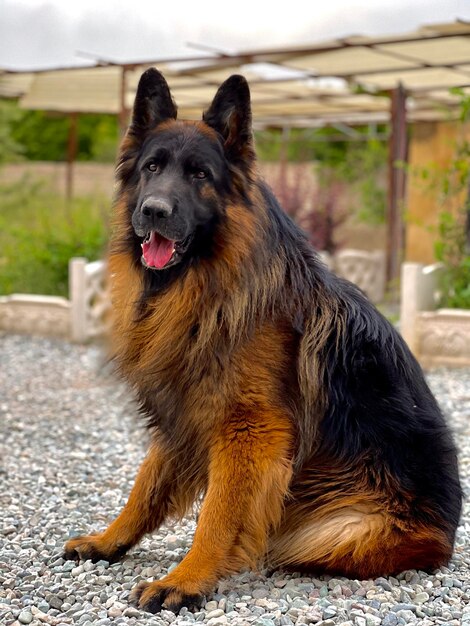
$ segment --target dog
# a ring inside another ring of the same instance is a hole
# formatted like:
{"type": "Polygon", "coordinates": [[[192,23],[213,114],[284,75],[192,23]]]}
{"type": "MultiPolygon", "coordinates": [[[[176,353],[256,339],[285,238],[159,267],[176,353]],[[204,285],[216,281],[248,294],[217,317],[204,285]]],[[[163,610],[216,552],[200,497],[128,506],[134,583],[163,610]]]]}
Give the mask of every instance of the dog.
{"type": "Polygon", "coordinates": [[[124,510],[103,533],[70,539],[65,548],[66,558],[114,561],[168,519],[182,517],[203,494],[193,546],[175,569],[161,580],[139,584],[131,594],[138,607],[151,612],[196,605],[213,589],[219,578],[263,562],[271,567],[333,573],[361,579],[396,573],[409,568],[432,570],[450,559],[462,500],[453,439],[419,366],[399,334],[357,287],[329,272],[297,226],[287,217],[257,172],[252,130],[249,86],[243,76],[232,75],[220,87],[201,121],[181,121],[164,76],[152,67],[140,77],[130,126],[121,145],[117,168],[118,188],[109,260],[113,312],[112,349],[119,371],[135,392],[151,435],[151,443],[124,510]]]}

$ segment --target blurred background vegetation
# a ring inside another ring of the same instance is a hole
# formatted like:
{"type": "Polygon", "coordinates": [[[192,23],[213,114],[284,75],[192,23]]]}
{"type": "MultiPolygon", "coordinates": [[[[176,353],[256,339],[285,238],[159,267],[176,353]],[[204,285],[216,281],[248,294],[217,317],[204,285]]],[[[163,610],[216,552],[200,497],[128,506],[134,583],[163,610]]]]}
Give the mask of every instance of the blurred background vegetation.
{"type": "MultiPolygon", "coordinates": [[[[0,163],[17,160],[21,158],[34,161],[66,161],[67,142],[70,120],[67,116],[39,111],[22,110],[14,100],[0,100],[0,163]]],[[[118,126],[116,116],[101,114],[88,114],[80,117],[78,140],[77,161],[113,162],[115,157],[118,134],[118,126]]]]}
{"type": "MultiPolygon", "coordinates": [[[[18,181],[0,181],[0,293],[34,293],[66,296],[68,292],[68,261],[73,256],[84,256],[90,259],[100,258],[105,251],[111,200],[106,194],[89,193],[83,196],[79,189],[72,199],[68,200],[45,180],[36,174],[26,173],[18,181]]],[[[70,122],[68,117],[20,109],[14,101],[2,100],[0,104],[0,165],[31,162],[62,162],[66,160],[68,130],[70,122]]],[[[118,139],[118,128],[115,115],[87,115],[80,118],[77,160],[113,163],[118,139]]]]}
{"type": "MultiPolygon", "coordinates": [[[[350,218],[372,224],[383,224],[385,214],[386,192],[385,176],[387,152],[385,140],[367,138],[368,128],[357,128],[355,142],[332,127],[312,130],[291,130],[287,139],[282,132],[272,130],[255,133],[259,160],[268,167],[265,176],[286,209],[302,226],[318,249],[332,252],[342,244],[336,237],[337,227],[350,218]],[[360,207],[352,212],[351,205],[360,207]]],[[[77,184],[72,199],[66,200],[64,195],[35,173],[24,174],[14,182],[6,176],[2,178],[0,170],[0,293],[29,293],[67,295],[68,260],[73,256],[84,256],[91,260],[102,257],[105,251],[112,194],[83,192],[77,184]]],[[[67,154],[67,141],[70,119],[66,116],[20,109],[15,101],[0,100],[0,166],[39,162],[65,162],[67,154]]],[[[118,143],[118,125],[115,115],[80,115],[78,127],[78,161],[113,164],[118,143]]],[[[377,129],[383,136],[385,128],[377,129]]]]}
{"type": "Polygon", "coordinates": [[[72,256],[82,256],[92,259],[100,258],[105,250],[110,199],[103,197],[92,196],[76,197],[67,202],[61,195],[49,190],[43,180],[27,176],[12,184],[1,184],[0,189],[1,205],[0,222],[0,292],[4,294],[13,293],[25,293],[68,296],[68,262],[72,256]]]}
{"type": "MultiPolygon", "coordinates": [[[[16,101],[0,100],[0,294],[29,293],[67,296],[68,287],[68,261],[73,256],[83,256],[93,261],[105,255],[112,199],[112,168],[119,140],[117,117],[110,115],[83,115],[79,117],[77,159],[82,164],[88,163],[95,170],[101,166],[106,173],[106,183],[101,190],[92,189],[84,173],[76,183],[73,196],[68,200],[61,186],[64,176],[70,117],[20,109],[16,101]],[[11,167],[19,167],[19,175],[1,174],[11,167]],[[48,165],[48,178],[40,174],[43,165],[48,165]],[[54,173],[54,164],[62,168],[54,173]]],[[[340,129],[332,127],[302,130],[264,130],[256,133],[257,150],[262,173],[286,210],[307,233],[317,249],[333,253],[343,245],[351,245],[348,226],[367,225],[366,237],[376,247],[380,247],[380,235],[385,219],[387,195],[387,126],[340,129]]],[[[435,235],[434,255],[445,267],[442,288],[442,306],[470,308],[470,240],[470,210],[468,193],[470,177],[470,145],[466,134],[456,145],[454,157],[444,170],[432,163],[418,171],[409,171],[411,184],[424,186],[440,205],[435,235]]],[[[461,93],[461,124],[467,124],[470,113],[470,96],[461,93]]]]}

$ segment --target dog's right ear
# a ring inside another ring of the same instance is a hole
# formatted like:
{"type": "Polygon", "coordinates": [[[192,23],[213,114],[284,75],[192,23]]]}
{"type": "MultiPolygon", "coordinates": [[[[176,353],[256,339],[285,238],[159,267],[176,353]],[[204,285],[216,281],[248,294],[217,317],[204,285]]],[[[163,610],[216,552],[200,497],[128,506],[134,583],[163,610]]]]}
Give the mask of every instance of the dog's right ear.
{"type": "Polygon", "coordinates": [[[143,135],[163,121],[169,119],[176,119],[177,115],[177,108],[172,98],[167,82],[161,73],[154,68],[149,68],[141,76],[137,89],[129,132],[135,136],[143,135]]]}

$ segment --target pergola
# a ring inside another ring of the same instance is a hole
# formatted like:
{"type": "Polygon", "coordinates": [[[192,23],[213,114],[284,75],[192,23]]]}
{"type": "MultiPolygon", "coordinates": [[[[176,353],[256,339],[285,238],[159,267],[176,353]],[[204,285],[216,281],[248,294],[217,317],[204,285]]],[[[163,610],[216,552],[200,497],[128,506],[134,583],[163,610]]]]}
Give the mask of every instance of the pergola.
{"type": "Polygon", "coordinates": [[[5,70],[0,72],[0,96],[20,96],[21,107],[68,113],[72,118],[68,160],[72,160],[76,143],[76,120],[79,113],[113,113],[119,116],[121,129],[126,127],[140,73],[149,66],[156,66],[167,78],[181,118],[198,119],[209,104],[220,82],[233,73],[245,74],[250,83],[255,128],[319,127],[331,124],[361,125],[371,123],[390,123],[389,191],[387,225],[387,278],[398,277],[404,237],[401,208],[405,193],[405,169],[397,164],[407,159],[406,123],[443,119],[458,101],[458,96],[450,92],[451,87],[470,92],[470,22],[458,22],[429,25],[410,33],[378,37],[354,36],[298,47],[250,50],[234,54],[216,53],[184,58],[121,63],[99,60],[93,66],[17,73],[5,70]]]}

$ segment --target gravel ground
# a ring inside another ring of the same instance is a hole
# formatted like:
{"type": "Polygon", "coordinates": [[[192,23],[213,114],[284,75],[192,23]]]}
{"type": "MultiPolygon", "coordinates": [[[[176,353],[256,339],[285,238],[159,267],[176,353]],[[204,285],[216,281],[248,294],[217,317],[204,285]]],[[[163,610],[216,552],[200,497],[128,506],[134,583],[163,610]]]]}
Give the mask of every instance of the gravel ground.
{"type": "MultiPolygon", "coordinates": [[[[105,626],[109,624],[188,625],[200,622],[215,626],[227,624],[265,626],[317,624],[323,626],[394,626],[408,624],[470,626],[470,506],[466,504],[452,562],[431,575],[411,570],[397,576],[364,581],[328,576],[313,578],[276,572],[270,578],[263,573],[245,573],[222,581],[203,609],[193,614],[182,608],[178,616],[167,610],[155,616],[139,611],[127,603],[130,590],[139,580],[161,577],[175,566],[191,544],[196,522],[190,518],[175,527],[165,527],[144,541],[117,564],[63,561],[61,555],[64,541],[73,534],[102,529],[122,508],[144,453],[146,435],[139,424],[123,386],[114,382],[103,366],[97,347],[78,347],[57,341],[0,335],[0,421],[2,448],[0,454],[0,624],[105,626]]],[[[461,474],[467,492],[470,482],[470,370],[437,370],[428,374],[429,381],[456,433],[461,453],[461,474]]]]}

